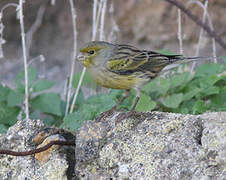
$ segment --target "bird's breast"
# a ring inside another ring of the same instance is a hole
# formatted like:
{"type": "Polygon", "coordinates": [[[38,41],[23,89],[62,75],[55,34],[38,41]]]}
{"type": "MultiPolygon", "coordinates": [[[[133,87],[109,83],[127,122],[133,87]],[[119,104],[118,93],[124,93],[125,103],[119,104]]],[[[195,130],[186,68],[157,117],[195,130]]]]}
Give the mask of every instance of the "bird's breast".
{"type": "Polygon", "coordinates": [[[94,80],[97,84],[107,88],[118,89],[129,89],[141,86],[149,81],[149,79],[144,77],[140,74],[136,73],[135,75],[134,73],[129,75],[122,75],[111,72],[109,70],[105,69],[88,68],[88,70],[93,78],[94,80]]]}

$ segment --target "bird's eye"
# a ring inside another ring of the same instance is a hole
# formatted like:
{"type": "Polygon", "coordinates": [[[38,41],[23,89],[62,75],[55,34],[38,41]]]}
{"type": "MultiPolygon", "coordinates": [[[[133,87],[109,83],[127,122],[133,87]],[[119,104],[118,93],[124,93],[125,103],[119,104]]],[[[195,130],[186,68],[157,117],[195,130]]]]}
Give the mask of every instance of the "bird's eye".
{"type": "Polygon", "coordinates": [[[89,52],[90,55],[94,54],[94,50],[92,50],[90,51],[89,52]]]}

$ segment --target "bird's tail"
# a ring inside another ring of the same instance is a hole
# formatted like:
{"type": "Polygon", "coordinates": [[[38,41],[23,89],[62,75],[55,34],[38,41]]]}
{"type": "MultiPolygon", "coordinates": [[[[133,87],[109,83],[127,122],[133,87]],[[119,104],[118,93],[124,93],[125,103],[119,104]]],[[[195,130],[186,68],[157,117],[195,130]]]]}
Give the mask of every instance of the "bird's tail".
{"type": "Polygon", "coordinates": [[[186,64],[191,62],[200,61],[204,61],[208,60],[207,61],[219,58],[217,57],[212,56],[208,56],[192,57],[176,56],[171,60],[171,64],[170,65],[165,67],[162,71],[162,73],[163,73],[170,70],[175,68],[179,66],[181,64],[186,64]]]}
{"type": "Polygon", "coordinates": [[[192,62],[197,61],[201,61],[210,60],[217,59],[217,57],[211,56],[205,56],[193,57],[189,57],[177,56],[174,61],[177,65],[178,63],[181,64],[192,62]]]}

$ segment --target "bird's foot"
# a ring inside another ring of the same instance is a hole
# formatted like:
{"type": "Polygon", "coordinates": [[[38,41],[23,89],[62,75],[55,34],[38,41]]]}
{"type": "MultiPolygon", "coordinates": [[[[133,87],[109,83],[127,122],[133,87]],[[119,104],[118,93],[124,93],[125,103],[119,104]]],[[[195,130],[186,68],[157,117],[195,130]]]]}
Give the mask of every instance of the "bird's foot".
{"type": "Polygon", "coordinates": [[[117,110],[116,107],[114,107],[109,110],[101,113],[99,117],[98,116],[98,120],[104,119],[112,115],[114,111],[115,112],[117,110]]]}
{"type": "Polygon", "coordinates": [[[117,118],[116,122],[118,123],[122,121],[124,119],[129,118],[136,114],[137,113],[133,110],[131,110],[131,111],[123,113],[120,113],[117,117],[117,118]]]}

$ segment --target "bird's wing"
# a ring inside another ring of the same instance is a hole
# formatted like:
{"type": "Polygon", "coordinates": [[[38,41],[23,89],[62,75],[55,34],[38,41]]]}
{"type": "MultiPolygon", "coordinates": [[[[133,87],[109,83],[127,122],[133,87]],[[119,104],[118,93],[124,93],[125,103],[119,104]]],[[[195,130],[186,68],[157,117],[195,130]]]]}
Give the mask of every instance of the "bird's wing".
{"type": "Polygon", "coordinates": [[[134,53],[126,54],[126,55],[121,53],[116,55],[116,56],[110,59],[107,63],[107,68],[112,71],[121,71],[134,70],[138,68],[140,66],[144,64],[148,61],[148,59],[147,55],[141,52],[132,52],[134,53]]]}
{"type": "Polygon", "coordinates": [[[148,61],[143,65],[139,67],[140,70],[144,69],[142,70],[148,71],[154,73],[158,73],[166,66],[175,62],[180,61],[184,59],[182,55],[168,55],[153,51],[146,51],[146,52],[148,56],[148,61]]]}
{"type": "Polygon", "coordinates": [[[118,51],[117,51],[115,56],[107,61],[107,67],[110,71],[122,74],[128,74],[132,72],[142,71],[143,72],[157,73],[161,71],[165,66],[181,59],[181,55],[167,55],[152,51],[146,51],[144,50],[142,51],[132,46],[125,45],[121,45],[118,47],[118,51]]]}

